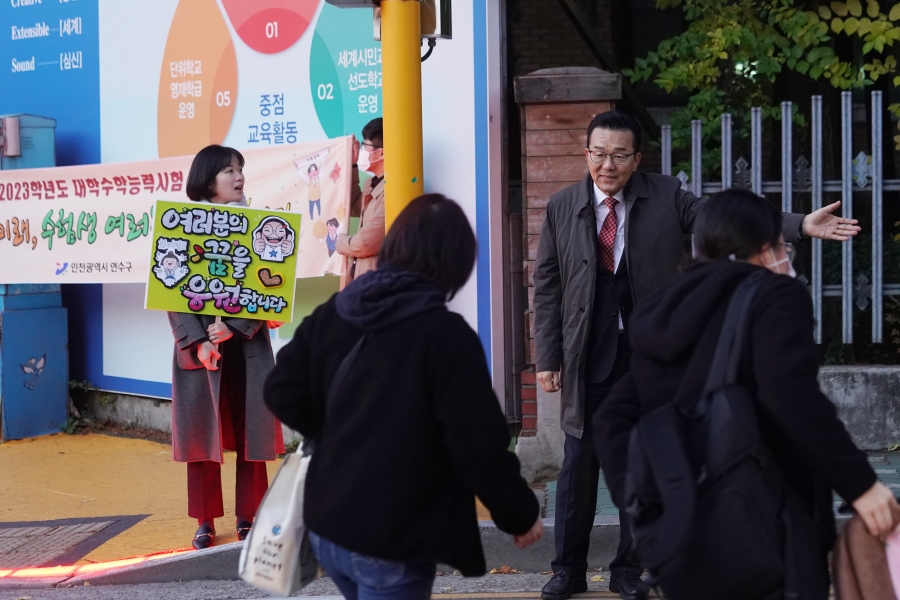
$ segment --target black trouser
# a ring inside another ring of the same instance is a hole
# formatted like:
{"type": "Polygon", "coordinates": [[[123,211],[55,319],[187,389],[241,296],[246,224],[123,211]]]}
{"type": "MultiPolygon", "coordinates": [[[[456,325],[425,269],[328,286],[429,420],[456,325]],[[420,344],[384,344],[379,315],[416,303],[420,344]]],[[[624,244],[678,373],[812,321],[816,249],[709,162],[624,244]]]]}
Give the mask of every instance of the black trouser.
{"type": "MultiPolygon", "coordinates": [[[[581,439],[566,433],[563,464],[557,483],[555,526],[556,557],[551,564],[554,573],[564,571],[573,577],[583,577],[587,569],[587,557],[596,509],[600,466],[593,446],[592,417],[615,383],[629,368],[630,351],[624,336],[620,335],[615,363],[609,376],[600,384],[585,384],[585,402],[584,429],[581,439]]],[[[644,569],[630,556],[631,532],[625,521],[626,515],[620,510],[620,539],[616,556],[609,567],[614,577],[618,577],[627,572],[642,573],[644,569]]]]}

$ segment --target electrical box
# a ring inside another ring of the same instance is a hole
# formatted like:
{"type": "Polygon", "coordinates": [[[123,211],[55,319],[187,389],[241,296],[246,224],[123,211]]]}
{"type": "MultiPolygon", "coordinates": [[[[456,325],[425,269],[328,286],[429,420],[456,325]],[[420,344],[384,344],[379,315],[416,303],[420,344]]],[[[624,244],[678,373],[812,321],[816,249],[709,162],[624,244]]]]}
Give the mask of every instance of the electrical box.
{"type": "MultiPolygon", "coordinates": [[[[425,38],[440,39],[452,39],[452,23],[451,0],[418,0],[420,4],[421,37],[425,38]]],[[[374,8],[374,40],[381,41],[380,18],[380,0],[326,0],[327,3],[340,8],[374,8]]]]}
{"type": "Polygon", "coordinates": [[[13,114],[11,115],[0,115],[0,170],[51,167],[56,166],[55,136],[56,121],[55,119],[26,114],[13,114]]]}
{"type": "Polygon", "coordinates": [[[421,34],[423,38],[444,39],[452,39],[451,0],[421,0],[421,34]]]}
{"type": "Polygon", "coordinates": [[[0,441],[16,440],[60,432],[68,423],[68,374],[67,311],[61,305],[60,285],[0,285],[0,402],[0,441]]]}
{"type": "MultiPolygon", "coordinates": [[[[60,285],[50,284],[5,285],[0,268],[0,442],[60,432],[68,422],[68,340],[67,311],[62,305],[60,285]]],[[[27,114],[0,115],[0,170],[51,167],[56,166],[55,139],[56,120],[27,114]]]]}

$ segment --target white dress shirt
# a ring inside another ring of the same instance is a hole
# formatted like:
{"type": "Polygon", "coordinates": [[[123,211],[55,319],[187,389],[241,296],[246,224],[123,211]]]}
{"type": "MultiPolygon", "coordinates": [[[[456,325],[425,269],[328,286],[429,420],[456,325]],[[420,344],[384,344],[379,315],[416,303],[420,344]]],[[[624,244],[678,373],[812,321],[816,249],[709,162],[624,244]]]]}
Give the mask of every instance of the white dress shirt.
{"type": "MultiPolygon", "coordinates": [[[[614,266],[616,272],[619,266],[620,260],[624,252],[625,242],[625,229],[626,211],[624,203],[624,191],[622,189],[612,197],[616,200],[615,208],[617,219],[617,229],[613,248],[614,254],[614,266]]],[[[596,217],[596,225],[598,239],[604,221],[609,213],[609,209],[604,201],[608,196],[597,187],[596,183],[594,183],[594,205],[596,217]]],[[[621,312],[619,311],[619,329],[621,332],[624,328],[621,312]]]]}

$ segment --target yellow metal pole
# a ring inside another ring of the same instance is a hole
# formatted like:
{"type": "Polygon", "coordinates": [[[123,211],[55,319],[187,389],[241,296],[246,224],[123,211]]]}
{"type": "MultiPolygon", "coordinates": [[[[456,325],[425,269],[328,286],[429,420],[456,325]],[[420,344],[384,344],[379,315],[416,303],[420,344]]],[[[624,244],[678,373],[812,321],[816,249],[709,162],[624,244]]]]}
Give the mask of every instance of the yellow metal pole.
{"type": "Polygon", "coordinates": [[[386,228],[390,227],[397,216],[412,200],[423,193],[423,157],[420,37],[420,2],[416,0],[381,0],[382,83],[385,159],[385,206],[386,228]]]}

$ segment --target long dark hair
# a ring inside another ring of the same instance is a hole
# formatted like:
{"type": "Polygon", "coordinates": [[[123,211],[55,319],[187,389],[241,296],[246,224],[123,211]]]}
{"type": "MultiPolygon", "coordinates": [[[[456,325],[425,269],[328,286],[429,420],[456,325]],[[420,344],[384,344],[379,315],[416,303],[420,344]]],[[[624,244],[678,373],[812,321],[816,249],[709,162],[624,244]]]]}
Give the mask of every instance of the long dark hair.
{"type": "Polygon", "coordinates": [[[199,151],[193,161],[187,178],[186,189],[187,196],[193,201],[207,200],[215,196],[215,184],[218,173],[230,164],[233,157],[238,159],[239,165],[243,168],[245,161],[241,153],[233,148],[216,145],[210,145],[199,151]]]}
{"type": "Polygon", "coordinates": [[[441,194],[424,194],[415,199],[401,212],[388,231],[378,257],[378,266],[391,265],[405,268],[420,275],[436,285],[451,299],[468,280],[474,267],[477,253],[477,241],[467,218],[457,203],[441,194]]]}
{"type": "Polygon", "coordinates": [[[730,189],[714,195],[701,207],[697,214],[693,229],[695,247],[700,261],[714,260],[731,256],[743,260],[758,253],[765,244],[776,245],[780,239],[782,224],[782,215],[771,203],[749,191],[738,189],[730,189]]]}

